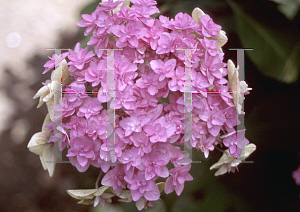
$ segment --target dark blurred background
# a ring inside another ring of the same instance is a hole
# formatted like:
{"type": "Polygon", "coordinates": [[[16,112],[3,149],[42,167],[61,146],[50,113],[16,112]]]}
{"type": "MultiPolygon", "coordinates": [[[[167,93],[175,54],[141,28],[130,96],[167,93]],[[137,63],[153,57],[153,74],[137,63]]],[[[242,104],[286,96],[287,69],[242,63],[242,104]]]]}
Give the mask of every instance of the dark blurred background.
{"type": "MultiPolygon", "coordinates": [[[[229,51],[228,48],[253,48],[253,51],[245,51],[245,81],[253,90],[246,97],[244,106],[246,114],[245,119],[246,137],[257,146],[257,150],[248,159],[251,163],[240,164],[238,172],[215,177],[215,170],[210,171],[209,167],[220,159],[221,153],[216,151],[206,159],[201,154],[193,153],[193,160],[201,160],[202,164],[193,164],[191,173],[195,180],[186,184],[182,195],[178,197],[174,192],[168,195],[162,194],[162,201],[158,201],[152,211],[168,211],[173,212],[190,211],[218,211],[222,212],[245,211],[300,211],[299,190],[290,174],[299,166],[300,138],[298,133],[300,128],[299,96],[300,84],[298,76],[300,60],[300,25],[299,0],[250,1],[225,1],[221,0],[175,1],[159,0],[158,5],[163,14],[172,18],[179,12],[191,14],[194,8],[198,7],[213,18],[214,22],[222,26],[228,37],[228,42],[223,48],[225,55],[224,63],[230,58],[236,64],[236,51],[229,51]]],[[[80,29],[75,25],[81,18],[80,13],[92,13],[99,1],[66,1],[51,1],[51,6],[33,0],[26,2],[14,0],[10,3],[1,0],[2,9],[0,20],[3,30],[1,34],[0,95],[1,99],[0,130],[0,211],[8,212],[21,211],[32,212],[47,211],[125,211],[138,211],[132,203],[116,203],[112,205],[107,204],[106,208],[80,205],[66,193],[67,189],[93,188],[99,171],[92,167],[85,173],[79,173],[71,164],[57,164],[54,175],[51,179],[43,169],[38,156],[28,151],[27,145],[32,135],[41,130],[43,120],[47,112],[46,106],[36,109],[39,100],[31,100],[34,94],[50,76],[50,72],[42,76],[44,64],[53,53],[44,48],[73,48],[78,41],[86,43],[83,33],[84,29],[80,29]],[[21,12],[26,5],[28,12],[21,12]],[[42,39],[50,35],[49,39],[42,39]]]]}

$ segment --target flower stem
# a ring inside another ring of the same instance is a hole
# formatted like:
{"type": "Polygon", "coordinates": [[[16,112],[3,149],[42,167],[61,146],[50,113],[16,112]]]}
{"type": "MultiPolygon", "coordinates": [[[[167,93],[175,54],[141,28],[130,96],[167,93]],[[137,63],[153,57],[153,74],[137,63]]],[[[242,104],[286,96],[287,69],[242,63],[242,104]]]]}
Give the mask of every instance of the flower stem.
{"type": "Polygon", "coordinates": [[[214,147],[219,151],[224,153],[228,156],[230,154],[228,153],[224,150],[223,150],[220,148],[216,146],[214,147]]]}
{"type": "Polygon", "coordinates": [[[102,172],[103,174],[102,169],[96,181],[95,186],[97,190],[99,188],[98,184],[102,174],[102,172]]]}

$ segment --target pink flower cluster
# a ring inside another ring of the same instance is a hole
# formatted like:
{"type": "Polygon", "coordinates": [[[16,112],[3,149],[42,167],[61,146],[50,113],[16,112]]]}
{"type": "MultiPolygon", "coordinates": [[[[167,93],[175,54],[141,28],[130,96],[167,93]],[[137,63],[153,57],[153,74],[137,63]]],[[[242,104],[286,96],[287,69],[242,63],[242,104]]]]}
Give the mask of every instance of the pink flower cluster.
{"type": "Polygon", "coordinates": [[[296,184],[296,185],[300,186],[300,166],[297,168],[298,169],[292,172],[292,176],[296,184]]]}
{"type": "MultiPolygon", "coordinates": [[[[70,162],[81,172],[86,171],[90,165],[101,168],[106,173],[101,182],[104,186],[112,187],[118,196],[126,188],[131,191],[132,201],[137,201],[142,197],[149,201],[154,201],[160,199],[160,193],[156,182],[157,178],[166,178],[165,193],[175,192],[179,196],[184,188],[184,182],[193,180],[192,176],[188,173],[191,167],[191,161],[180,147],[186,143],[191,147],[202,151],[206,158],[218,143],[222,143],[221,136],[227,134],[223,142],[232,155],[236,156],[236,150],[241,155],[242,143],[242,132],[238,132],[239,141],[235,142],[235,127],[237,123],[237,112],[226,84],[227,68],[223,61],[224,53],[216,48],[218,32],[222,29],[207,15],[202,16],[198,25],[189,14],[178,13],[172,20],[161,15],[157,20],[150,16],[159,12],[154,0],[131,0],[132,5],[129,9],[123,1],[110,1],[101,3],[91,15],[84,14],[82,19],[77,25],[86,28],[84,35],[93,34],[87,45],[94,46],[94,51],[88,52],[88,47],[83,49],[78,42],[74,50],[70,50],[62,56],[67,57],[72,83],[63,87],[64,93],[60,103],[62,118],[61,132],[63,133],[62,141],[57,140],[53,132],[49,141],[58,142],[61,151],[67,146],[70,162]],[[191,66],[191,89],[195,93],[190,94],[190,101],[186,103],[184,94],[186,75],[184,70],[189,59],[191,66]],[[106,49],[114,49],[114,87],[108,80],[108,65],[109,55],[106,49]],[[192,115],[191,129],[185,129],[185,110],[192,115]],[[185,52],[179,49],[193,49],[191,57],[186,59],[185,52]],[[120,4],[122,5],[118,12],[111,12],[120,4]],[[192,133],[190,137],[184,136],[185,130],[192,133]],[[196,32],[197,36],[191,32],[196,32]]],[[[56,57],[54,56],[45,64],[46,72],[52,68],[56,57]]],[[[51,130],[53,126],[53,121],[47,127],[51,130]]]]}

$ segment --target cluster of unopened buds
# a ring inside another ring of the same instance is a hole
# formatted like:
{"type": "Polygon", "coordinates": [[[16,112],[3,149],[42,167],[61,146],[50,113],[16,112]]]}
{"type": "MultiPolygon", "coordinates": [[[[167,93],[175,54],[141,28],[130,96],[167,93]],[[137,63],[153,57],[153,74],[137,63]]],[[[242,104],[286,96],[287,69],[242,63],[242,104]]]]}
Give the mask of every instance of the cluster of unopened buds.
{"type": "Polygon", "coordinates": [[[198,8],[194,9],[192,15],[178,13],[173,20],[161,15],[156,19],[150,16],[159,12],[154,0],[111,1],[101,3],[91,15],[82,15],[83,19],[76,25],[86,27],[85,36],[93,32],[88,45],[94,47],[94,51],[88,51],[88,47],[81,49],[79,42],[74,49],[61,54],[54,54],[45,65],[45,73],[53,69],[51,77],[33,98],[40,98],[39,107],[45,102],[48,110],[41,132],[34,134],[28,145],[29,150],[39,155],[44,169],[53,175],[57,158],[56,145],[60,153],[66,148],[69,160],[80,172],[84,172],[91,166],[98,167],[101,173],[97,180],[95,189],[71,190],[66,191],[83,204],[105,205],[114,195],[124,202],[134,201],[139,210],[151,206],[153,201],[159,200],[161,192],[181,194],[184,188],[184,182],[194,180],[189,173],[192,161],[187,150],[194,148],[203,152],[206,159],[215,148],[225,152],[219,161],[210,168],[218,170],[215,175],[220,175],[230,171],[234,172],[238,164],[252,153],[256,147],[245,138],[245,130],[235,130],[239,123],[238,114],[244,114],[241,110],[245,94],[250,90],[245,82],[238,79],[238,70],[230,59],[227,64],[223,62],[223,53],[221,47],[228,41],[225,33],[210,17],[198,8]],[[155,182],[159,179],[167,179],[161,182],[155,182]],[[223,145],[229,149],[223,150],[223,145]],[[100,179],[102,186],[98,187],[100,179]]]}

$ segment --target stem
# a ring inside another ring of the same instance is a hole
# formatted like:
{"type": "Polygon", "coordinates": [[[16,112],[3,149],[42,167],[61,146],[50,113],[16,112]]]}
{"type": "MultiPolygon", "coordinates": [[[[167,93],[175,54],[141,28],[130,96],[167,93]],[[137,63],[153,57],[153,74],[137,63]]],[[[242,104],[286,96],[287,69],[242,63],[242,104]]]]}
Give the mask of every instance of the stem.
{"type": "Polygon", "coordinates": [[[98,184],[102,174],[102,172],[103,174],[102,169],[96,181],[95,186],[97,190],[99,188],[98,184]]]}
{"type": "Polygon", "coordinates": [[[228,153],[224,150],[223,150],[220,148],[216,146],[214,147],[219,151],[224,153],[228,156],[230,154],[228,153]]]}

